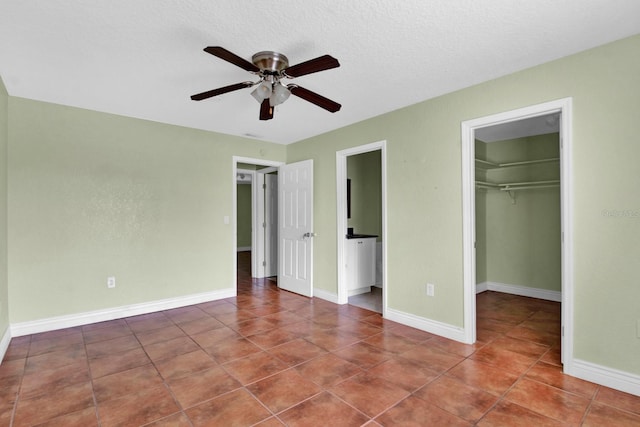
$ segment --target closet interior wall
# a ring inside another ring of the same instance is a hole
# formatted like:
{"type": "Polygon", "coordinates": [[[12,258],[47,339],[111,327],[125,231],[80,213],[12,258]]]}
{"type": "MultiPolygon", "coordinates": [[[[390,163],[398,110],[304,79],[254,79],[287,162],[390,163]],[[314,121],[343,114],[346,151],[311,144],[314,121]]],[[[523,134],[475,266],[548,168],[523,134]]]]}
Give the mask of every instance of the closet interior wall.
{"type": "Polygon", "coordinates": [[[488,143],[475,140],[476,162],[476,278],[479,289],[490,289],[497,286],[532,288],[543,291],[561,292],[561,217],[559,143],[559,133],[548,134],[488,143]]]}

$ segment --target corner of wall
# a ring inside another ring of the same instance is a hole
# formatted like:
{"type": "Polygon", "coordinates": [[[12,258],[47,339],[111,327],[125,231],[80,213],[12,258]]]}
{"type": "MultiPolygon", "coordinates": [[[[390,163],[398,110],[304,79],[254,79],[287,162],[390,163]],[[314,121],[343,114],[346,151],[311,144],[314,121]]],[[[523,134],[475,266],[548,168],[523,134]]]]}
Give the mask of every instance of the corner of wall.
{"type": "Polygon", "coordinates": [[[0,75],[0,338],[0,363],[8,347],[11,336],[9,328],[9,322],[7,260],[8,255],[7,250],[7,235],[8,231],[7,218],[7,174],[8,126],[8,92],[0,75]]]}

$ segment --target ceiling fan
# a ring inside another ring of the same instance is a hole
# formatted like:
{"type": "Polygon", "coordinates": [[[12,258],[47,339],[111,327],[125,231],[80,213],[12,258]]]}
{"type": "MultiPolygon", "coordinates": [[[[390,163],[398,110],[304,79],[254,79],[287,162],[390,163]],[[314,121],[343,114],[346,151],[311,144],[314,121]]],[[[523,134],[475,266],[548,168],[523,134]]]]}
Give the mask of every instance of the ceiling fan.
{"type": "Polygon", "coordinates": [[[261,104],[259,120],[269,120],[273,118],[274,107],[284,102],[292,94],[333,113],[340,110],[341,105],[316,93],[295,84],[282,85],[281,80],[294,78],[317,72],[339,67],[339,61],[329,55],[325,55],[291,66],[286,56],[280,53],[271,51],[264,51],[254,54],[250,62],[219,46],[205,47],[204,51],[239,67],[259,77],[257,82],[248,81],[242,82],[196,94],[191,96],[192,100],[198,101],[241,89],[256,86],[251,94],[261,104]]]}

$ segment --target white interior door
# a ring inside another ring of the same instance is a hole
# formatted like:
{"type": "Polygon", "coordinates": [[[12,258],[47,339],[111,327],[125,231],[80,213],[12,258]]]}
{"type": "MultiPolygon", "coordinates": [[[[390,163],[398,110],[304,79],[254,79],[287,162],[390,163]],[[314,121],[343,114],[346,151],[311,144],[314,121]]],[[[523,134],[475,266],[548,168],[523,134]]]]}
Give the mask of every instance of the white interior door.
{"type": "Polygon", "coordinates": [[[264,174],[265,182],[265,271],[265,277],[276,276],[278,271],[278,202],[278,180],[277,175],[273,174],[264,174]]]}
{"type": "Polygon", "coordinates": [[[313,246],[313,160],[307,160],[299,162],[281,166],[278,173],[279,203],[279,259],[278,286],[283,289],[310,297],[313,296],[312,270],[313,246]]]}

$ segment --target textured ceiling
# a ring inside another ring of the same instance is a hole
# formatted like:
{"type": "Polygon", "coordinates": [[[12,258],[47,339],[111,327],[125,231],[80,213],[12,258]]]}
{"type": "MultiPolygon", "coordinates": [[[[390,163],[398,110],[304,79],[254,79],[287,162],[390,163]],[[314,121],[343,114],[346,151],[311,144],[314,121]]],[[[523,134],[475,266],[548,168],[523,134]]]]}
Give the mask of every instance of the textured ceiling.
{"type": "Polygon", "coordinates": [[[0,73],[10,95],[287,144],[325,132],[449,92],[635,34],[640,33],[640,1],[636,0],[303,0],[264,1],[260,0],[0,0],[0,73]],[[342,111],[332,114],[294,96],[277,108],[272,121],[258,121],[259,105],[246,89],[196,103],[188,98],[192,94],[252,79],[249,73],[202,51],[203,47],[220,45],[250,61],[252,53],[270,49],[287,55],[292,65],[327,53],[338,59],[342,67],[301,77],[291,81],[343,104],[342,111]]]}

